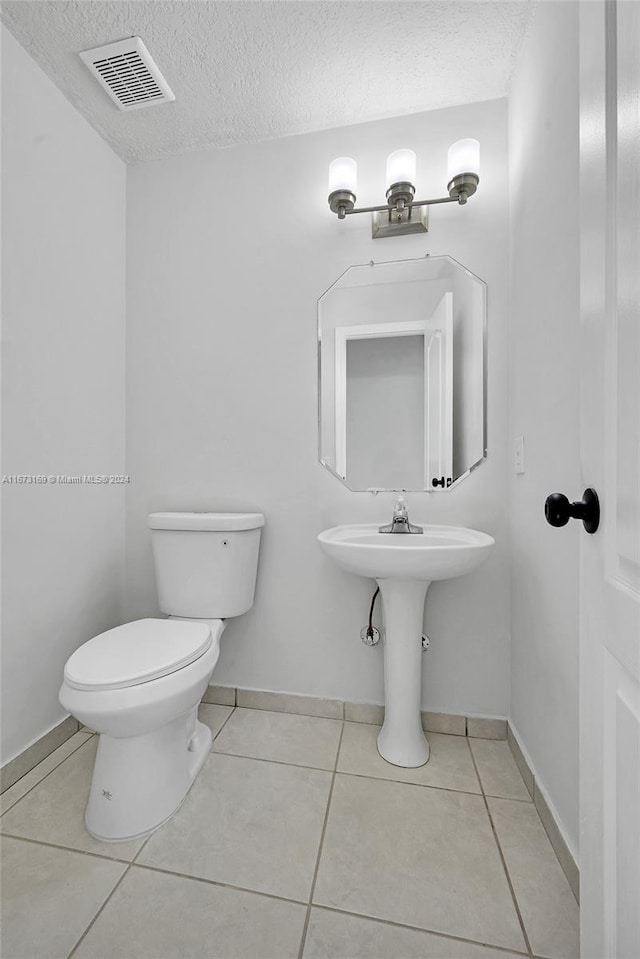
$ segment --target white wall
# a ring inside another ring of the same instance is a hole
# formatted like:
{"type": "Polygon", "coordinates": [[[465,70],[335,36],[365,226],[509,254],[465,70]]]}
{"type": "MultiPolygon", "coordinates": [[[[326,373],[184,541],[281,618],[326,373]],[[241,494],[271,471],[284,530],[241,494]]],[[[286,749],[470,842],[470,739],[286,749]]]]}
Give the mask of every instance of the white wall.
{"type": "Polygon", "coordinates": [[[575,3],[540,3],[537,7],[516,71],[509,101],[509,129],[512,257],[510,439],[524,435],[526,474],[510,476],[512,597],[512,719],[575,851],[578,837],[578,553],[581,523],[556,530],[545,523],[543,509],[546,496],[555,490],[579,499],[582,491],[579,467],[579,380],[578,11],[575,3]]]}
{"type": "Polygon", "coordinates": [[[498,546],[487,564],[466,579],[433,584],[427,597],[426,624],[433,647],[424,657],[424,705],[433,710],[507,715],[509,702],[509,620],[507,498],[507,421],[508,227],[506,102],[494,101],[220,151],[208,150],[130,168],[128,178],[128,340],[127,466],[132,478],[127,507],[127,616],[157,613],[147,514],[160,509],[259,509],[266,514],[255,607],[227,629],[215,682],[365,701],[382,701],[382,654],[359,643],[374,583],[343,574],[324,557],[314,539],[319,530],[342,522],[388,521],[393,494],[351,493],[317,463],[316,300],[350,264],[449,252],[489,284],[489,460],[454,491],[408,496],[411,520],[464,524],[494,533],[498,546]],[[433,207],[429,235],[371,241],[369,216],[354,217],[340,223],[326,206],[327,166],[334,156],[351,153],[359,160],[361,202],[378,202],[384,194],[385,157],[394,148],[410,145],[419,153],[419,193],[434,196],[446,192],[446,148],[463,135],[481,140],[483,168],[480,191],[466,207],[433,207]]]}
{"type": "MultiPolygon", "coordinates": [[[[6,30],[2,27],[2,244],[3,474],[124,474],[125,167],[6,30]]],[[[82,641],[122,620],[124,545],[124,486],[8,485],[3,484],[2,761],[8,761],[65,716],[56,698],[66,658],[82,641]]]]}

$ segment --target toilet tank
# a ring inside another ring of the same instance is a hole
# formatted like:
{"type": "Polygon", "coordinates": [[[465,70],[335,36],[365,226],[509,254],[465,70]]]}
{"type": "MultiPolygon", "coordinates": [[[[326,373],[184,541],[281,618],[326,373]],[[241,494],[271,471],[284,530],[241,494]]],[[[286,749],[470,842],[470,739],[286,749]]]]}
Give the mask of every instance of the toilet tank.
{"type": "Polygon", "coordinates": [[[148,522],[151,533],[159,607],[167,615],[194,618],[227,618],[241,615],[251,608],[254,598],[261,530],[265,517],[259,513],[164,512],[150,514],[148,522]]]}

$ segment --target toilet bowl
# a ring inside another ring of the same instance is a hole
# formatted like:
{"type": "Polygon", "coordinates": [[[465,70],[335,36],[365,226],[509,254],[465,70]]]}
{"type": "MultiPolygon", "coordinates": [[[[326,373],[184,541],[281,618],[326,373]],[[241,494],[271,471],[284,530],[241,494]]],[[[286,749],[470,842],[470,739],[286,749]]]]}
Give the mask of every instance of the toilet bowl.
{"type": "Polygon", "coordinates": [[[81,722],[100,734],[85,822],[89,833],[103,841],[129,839],[144,834],[167,820],[179,806],[204,762],[211,745],[211,730],[197,720],[197,709],[218,659],[224,622],[217,620],[195,624],[171,620],[145,619],[109,630],[80,647],[68,660],[59,697],[62,705],[81,722]]]}
{"type": "Polygon", "coordinates": [[[198,705],[211,678],[220,653],[220,639],[226,625],[221,616],[241,615],[253,604],[260,533],[264,520],[261,514],[152,514],[148,520],[153,533],[162,530],[160,547],[154,540],[154,557],[162,612],[169,613],[169,619],[146,618],[116,627],[86,642],[68,659],[59,696],[62,706],[81,722],[100,734],[85,820],[88,831],[101,841],[122,841],[144,836],[168,820],[178,809],[206,759],[211,746],[211,731],[197,719],[198,705]],[[211,610],[221,610],[220,616],[210,616],[211,610]]]}

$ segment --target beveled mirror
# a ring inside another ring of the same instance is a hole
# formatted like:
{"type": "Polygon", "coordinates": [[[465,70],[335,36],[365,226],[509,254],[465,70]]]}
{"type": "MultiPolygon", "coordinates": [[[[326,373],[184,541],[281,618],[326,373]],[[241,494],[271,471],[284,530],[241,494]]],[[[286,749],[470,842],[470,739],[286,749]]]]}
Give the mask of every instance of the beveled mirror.
{"type": "Polygon", "coordinates": [[[319,384],[319,457],[322,464],[353,491],[434,491],[448,489],[469,474],[486,457],[486,284],[449,256],[428,256],[418,259],[350,266],[318,300],[319,384]]]}

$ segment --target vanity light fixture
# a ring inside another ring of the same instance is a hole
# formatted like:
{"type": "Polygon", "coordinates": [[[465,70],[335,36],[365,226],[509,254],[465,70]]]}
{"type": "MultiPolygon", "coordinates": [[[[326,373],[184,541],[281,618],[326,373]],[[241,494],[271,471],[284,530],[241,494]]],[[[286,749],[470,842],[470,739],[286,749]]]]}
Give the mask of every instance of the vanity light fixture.
{"type": "Polygon", "coordinates": [[[415,201],[416,153],[409,149],[398,149],[388,156],[386,168],[386,205],[356,208],[357,170],[356,161],[349,157],[340,157],[332,161],[329,167],[329,207],[341,220],[350,215],[360,213],[373,213],[372,238],[424,232],[428,229],[427,208],[432,205],[455,202],[463,206],[476,191],[479,183],[479,142],[471,137],[457,141],[448,150],[448,197],[415,201]]]}

